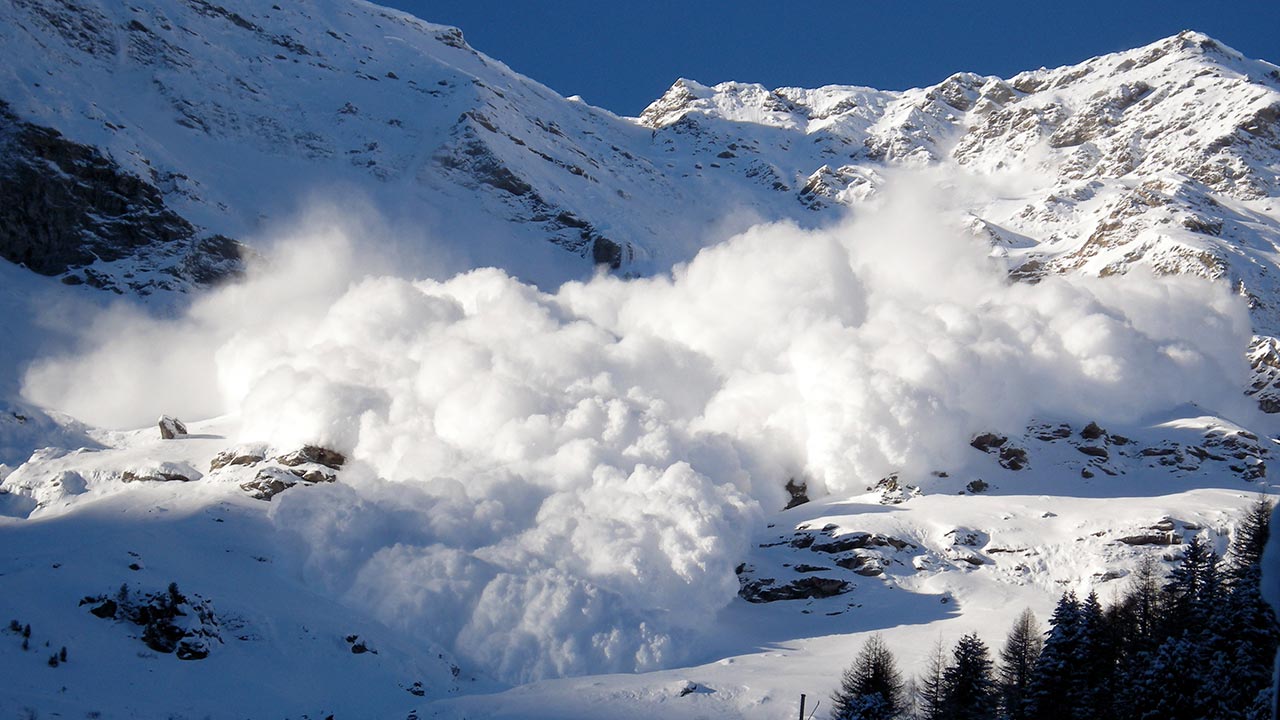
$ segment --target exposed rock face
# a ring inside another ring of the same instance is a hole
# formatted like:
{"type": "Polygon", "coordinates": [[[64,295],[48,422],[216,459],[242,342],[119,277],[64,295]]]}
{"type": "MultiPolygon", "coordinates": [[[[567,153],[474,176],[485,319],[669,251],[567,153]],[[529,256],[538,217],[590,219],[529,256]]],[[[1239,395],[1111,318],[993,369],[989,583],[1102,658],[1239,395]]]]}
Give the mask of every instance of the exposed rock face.
{"type": "Polygon", "coordinates": [[[170,462],[166,461],[142,467],[125,470],[121,475],[121,480],[126,483],[135,482],[188,482],[201,479],[202,474],[185,462],[170,462]]]}
{"type": "MultiPolygon", "coordinates": [[[[1268,444],[1249,431],[1234,426],[1214,424],[1199,430],[1190,430],[1176,439],[1165,437],[1158,440],[1132,438],[1104,429],[1093,421],[1078,430],[1066,423],[1048,424],[1032,423],[1019,440],[1026,443],[1026,449],[1018,461],[1024,465],[1056,444],[1074,451],[1070,459],[1059,457],[1058,461],[1077,468],[1082,478],[1087,480],[1102,475],[1113,477],[1125,474],[1137,466],[1169,468],[1179,474],[1196,473],[1230,473],[1240,480],[1251,482],[1267,477],[1268,444]]],[[[976,437],[972,444],[1002,460],[1003,451],[1012,446],[1013,440],[1003,435],[988,433],[976,437]]],[[[1000,461],[999,465],[1011,470],[1019,469],[1000,461]]]]}
{"type": "Polygon", "coordinates": [[[336,451],[313,445],[308,445],[299,449],[275,458],[276,462],[288,467],[295,467],[307,463],[319,464],[334,470],[340,469],[347,460],[344,455],[336,451]]]}
{"type": "Polygon", "coordinates": [[[778,601],[832,597],[849,591],[850,586],[848,582],[830,578],[812,577],[804,577],[782,584],[777,584],[773,578],[762,578],[747,580],[740,574],[741,586],[739,592],[739,596],[751,603],[765,603],[778,601]]]}
{"type": "Polygon", "coordinates": [[[890,564],[902,564],[898,554],[918,550],[912,542],[880,533],[844,532],[837,525],[827,525],[818,531],[802,526],[789,536],[781,535],[777,541],[760,545],[773,557],[794,559],[796,551],[813,552],[822,564],[812,564],[808,562],[778,562],[773,570],[763,570],[752,565],[742,564],[737,569],[740,586],[739,595],[751,603],[762,603],[786,600],[827,598],[853,591],[855,578],[882,577],[890,564]]]}
{"type": "Polygon", "coordinates": [[[1180,535],[1171,531],[1153,531],[1141,534],[1121,537],[1116,541],[1124,544],[1133,546],[1150,545],[1157,545],[1164,546],[1182,544],[1182,539],[1180,535]]]}
{"type": "Polygon", "coordinates": [[[0,257],[45,275],[61,276],[66,284],[87,284],[112,291],[146,295],[159,290],[187,290],[239,274],[242,268],[242,250],[240,244],[219,235],[202,234],[189,222],[168,208],[156,186],[126,171],[95,148],[69,141],[55,130],[20,121],[0,99],[0,257]],[[134,267],[125,276],[108,265],[119,260],[133,260],[134,267]]]}
{"type": "Polygon", "coordinates": [[[252,481],[240,484],[240,488],[256,499],[269,501],[276,495],[297,484],[297,477],[282,469],[273,467],[268,467],[259,471],[252,481]]]}
{"type": "Polygon", "coordinates": [[[807,494],[807,483],[800,481],[799,482],[794,478],[790,478],[785,486],[790,498],[784,509],[790,509],[809,502],[810,500],[807,494]]]}
{"type": "Polygon", "coordinates": [[[996,455],[999,463],[1004,468],[1017,471],[1027,467],[1029,460],[1026,450],[1009,443],[1007,436],[992,433],[983,433],[974,437],[970,444],[974,448],[987,453],[996,455]]]}
{"type": "Polygon", "coordinates": [[[1262,411],[1271,414],[1280,412],[1280,341],[1273,337],[1255,336],[1248,350],[1248,358],[1252,373],[1247,394],[1254,397],[1262,411]]]}
{"type": "Polygon", "coordinates": [[[1091,421],[1080,432],[1081,437],[1087,440],[1095,440],[1101,438],[1107,434],[1105,430],[1100,427],[1097,423],[1091,421]]]}
{"type": "Polygon", "coordinates": [[[260,446],[240,446],[220,452],[210,463],[210,472],[229,466],[252,466],[265,460],[265,449],[260,446]]]}
{"type": "MultiPolygon", "coordinates": [[[[301,450],[274,460],[278,465],[268,465],[260,469],[252,480],[241,484],[240,488],[256,499],[269,501],[281,492],[298,485],[305,486],[336,481],[337,475],[326,468],[335,469],[341,465],[344,458],[336,452],[308,445],[301,450]],[[320,458],[334,464],[319,463],[320,458]],[[303,454],[312,459],[300,459],[303,454]]],[[[252,465],[256,463],[240,463],[252,465]]]]}

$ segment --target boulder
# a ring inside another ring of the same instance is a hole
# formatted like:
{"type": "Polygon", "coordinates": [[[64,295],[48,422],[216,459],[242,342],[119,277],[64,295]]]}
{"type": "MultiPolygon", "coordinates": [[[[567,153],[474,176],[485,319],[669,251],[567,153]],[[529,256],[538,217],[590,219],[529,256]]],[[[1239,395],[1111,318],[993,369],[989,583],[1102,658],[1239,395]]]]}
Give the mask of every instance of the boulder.
{"type": "Polygon", "coordinates": [[[807,483],[800,481],[799,482],[794,478],[790,478],[784,487],[790,495],[790,499],[784,509],[790,509],[811,501],[807,495],[807,483]]]}
{"type": "Polygon", "coordinates": [[[299,468],[291,468],[290,473],[307,483],[329,483],[337,481],[334,473],[312,468],[299,468]]]}
{"type": "Polygon", "coordinates": [[[1007,437],[993,433],[986,433],[975,436],[970,443],[974,448],[984,452],[990,452],[994,449],[998,448],[1006,443],[1008,439],[1007,437]]]}
{"type": "Polygon", "coordinates": [[[299,449],[274,458],[276,462],[288,467],[294,467],[307,463],[319,464],[334,470],[340,469],[345,463],[346,458],[342,453],[322,447],[313,445],[307,445],[299,449]]]}
{"type": "Polygon", "coordinates": [[[214,471],[224,467],[241,465],[246,466],[252,466],[265,459],[265,449],[260,446],[237,446],[220,452],[210,463],[210,470],[214,471]]]}
{"type": "Polygon", "coordinates": [[[1080,436],[1087,440],[1094,440],[1102,437],[1106,435],[1106,431],[1095,422],[1091,421],[1081,431],[1080,436]]]}
{"type": "Polygon", "coordinates": [[[122,472],[121,479],[123,483],[140,482],[188,482],[198,480],[202,477],[201,473],[186,463],[182,462],[161,462],[154,465],[133,468],[122,472]]]}
{"type": "Polygon", "coordinates": [[[859,575],[871,577],[883,574],[884,562],[882,558],[872,555],[853,554],[836,559],[836,564],[841,567],[854,572],[859,575]]]}
{"type": "Polygon", "coordinates": [[[1007,469],[1015,471],[1024,469],[1029,463],[1028,455],[1025,449],[1009,445],[1005,445],[1000,448],[998,461],[1001,466],[1007,469]]]}
{"type": "Polygon", "coordinates": [[[1154,545],[1161,546],[1178,545],[1182,543],[1182,538],[1180,534],[1172,531],[1160,531],[1157,530],[1145,532],[1140,534],[1119,538],[1117,541],[1121,543],[1133,546],[1154,545]]]}
{"type": "Polygon", "coordinates": [[[275,496],[298,483],[299,479],[291,472],[275,467],[266,467],[259,471],[253,480],[240,485],[240,488],[256,499],[269,501],[275,496]]]}
{"type": "Polygon", "coordinates": [[[188,434],[187,428],[181,420],[167,415],[162,415],[158,422],[160,432],[162,439],[169,440],[184,437],[188,434]]]}

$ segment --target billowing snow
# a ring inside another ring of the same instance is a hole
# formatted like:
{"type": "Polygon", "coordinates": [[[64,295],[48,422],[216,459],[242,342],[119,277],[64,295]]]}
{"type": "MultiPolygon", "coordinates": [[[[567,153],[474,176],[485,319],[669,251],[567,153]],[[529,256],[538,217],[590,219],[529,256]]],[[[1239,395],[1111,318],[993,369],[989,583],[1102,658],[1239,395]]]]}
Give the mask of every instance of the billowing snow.
{"type": "Polygon", "coordinates": [[[939,487],[931,471],[962,472],[985,458],[968,446],[969,437],[990,428],[1019,428],[1046,412],[1068,421],[1131,424],[1188,402],[1222,414],[1251,416],[1239,392],[1250,331],[1245,304],[1220,285],[1195,277],[1051,278],[1034,285],[1010,284],[980,245],[948,223],[955,215],[924,190],[937,179],[911,174],[846,224],[818,232],[767,224],[705,251],[670,277],[624,280],[605,275],[546,294],[489,268],[437,282],[363,273],[355,228],[292,238],[249,281],[200,298],[184,318],[155,320],[110,311],[89,334],[81,352],[36,363],[24,383],[28,399],[103,425],[133,425],[168,408],[182,416],[225,415],[237,442],[261,442],[280,451],[311,444],[332,448],[355,459],[340,483],[285,494],[273,501],[271,520],[298,539],[311,580],[387,624],[430,639],[502,681],[670,667],[698,654],[719,633],[714,619],[737,595],[735,568],[749,551],[752,528],[785,504],[785,480],[801,477],[816,496],[846,497],[891,474],[930,493],[939,487]]]}

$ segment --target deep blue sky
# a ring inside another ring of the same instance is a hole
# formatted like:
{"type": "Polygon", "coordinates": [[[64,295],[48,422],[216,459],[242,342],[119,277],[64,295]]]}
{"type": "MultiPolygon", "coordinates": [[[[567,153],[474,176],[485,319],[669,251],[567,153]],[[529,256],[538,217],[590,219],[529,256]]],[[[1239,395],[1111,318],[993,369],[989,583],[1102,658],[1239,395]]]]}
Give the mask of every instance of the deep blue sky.
{"type": "Polygon", "coordinates": [[[857,0],[525,0],[377,0],[434,22],[459,26],[472,46],[566,95],[581,94],[588,102],[625,115],[636,115],[681,75],[709,84],[727,80],[759,82],[769,87],[850,84],[898,90],[935,83],[958,70],[1005,76],[1027,69],[1073,63],[1098,54],[1139,46],[1188,28],[1202,31],[1252,57],[1280,62],[1280,0],[1256,1],[1113,0],[1109,2],[1040,3],[1036,0],[973,2],[857,0]]]}

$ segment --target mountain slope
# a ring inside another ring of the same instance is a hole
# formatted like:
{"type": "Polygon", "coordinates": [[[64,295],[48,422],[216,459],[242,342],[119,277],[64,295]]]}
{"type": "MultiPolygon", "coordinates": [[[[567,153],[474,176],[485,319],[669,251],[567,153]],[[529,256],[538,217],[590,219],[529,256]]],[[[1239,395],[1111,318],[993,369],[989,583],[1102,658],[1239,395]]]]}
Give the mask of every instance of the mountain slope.
{"type": "Polygon", "coordinates": [[[993,645],[1022,606],[1045,615],[1063,589],[1115,593],[1143,556],[1171,566],[1193,536],[1223,549],[1242,506],[1268,492],[1280,404],[1277,294],[1278,71],[1192,31],[1128,52],[1003,79],[959,73],[932,87],[892,93],[844,85],[807,90],[680,80],[638,118],[622,118],[559,95],[469,48],[458,31],[355,0],[270,5],[241,0],[19,0],[0,6],[0,195],[0,255],[22,264],[0,265],[0,399],[0,620],[17,626],[0,632],[0,704],[23,712],[106,717],[772,717],[794,713],[795,695],[825,696],[862,637],[880,631],[913,671],[931,640],[977,630],[993,645]],[[142,428],[161,412],[190,420],[142,428]]]}
{"type": "Polygon", "coordinates": [[[933,87],[897,93],[839,86],[812,90],[729,83],[710,88],[682,79],[635,122],[563,98],[470,49],[457,31],[374,6],[335,1],[267,9],[256,5],[153,2],[124,6],[67,0],[59,3],[15,3],[7,8],[3,28],[10,58],[0,92],[17,117],[98,149],[161,194],[168,209],[203,230],[247,241],[315,192],[361,191],[377,205],[420,224],[459,255],[455,268],[494,263],[537,282],[555,283],[600,262],[642,273],[665,269],[722,236],[724,219],[745,211],[755,218],[821,222],[826,211],[871,195],[887,166],[945,163],[987,173],[1005,170],[1016,191],[970,199],[974,230],[988,237],[1021,277],[1054,271],[1121,272],[1135,264],[1229,279],[1253,299],[1261,333],[1276,324],[1268,301],[1276,238],[1276,108],[1280,106],[1278,71],[1194,32],[1066,68],[1028,72],[1007,80],[960,73],[933,87]],[[587,260],[583,265],[550,259],[536,247],[544,239],[587,260]]]}

